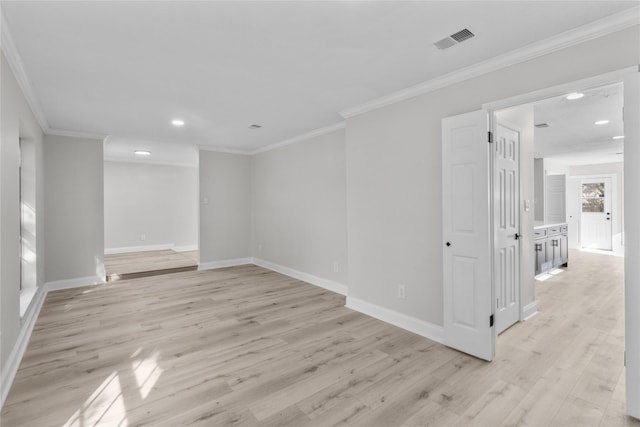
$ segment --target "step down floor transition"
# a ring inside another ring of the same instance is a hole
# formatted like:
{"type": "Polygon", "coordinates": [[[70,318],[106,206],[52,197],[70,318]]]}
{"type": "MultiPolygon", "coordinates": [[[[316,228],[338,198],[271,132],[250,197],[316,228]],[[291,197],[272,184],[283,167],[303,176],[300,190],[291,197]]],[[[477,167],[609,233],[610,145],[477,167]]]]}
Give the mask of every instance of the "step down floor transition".
{"type": "Polygon", "coordinates": [[[127,280],[132,279],[166,274],[197,270],[199,253],[198,251],[177,252],[172,250],[160,250],[156,251],[132,252],[126,253],[105,255],[105,265],[107,281],[127,280]]]}

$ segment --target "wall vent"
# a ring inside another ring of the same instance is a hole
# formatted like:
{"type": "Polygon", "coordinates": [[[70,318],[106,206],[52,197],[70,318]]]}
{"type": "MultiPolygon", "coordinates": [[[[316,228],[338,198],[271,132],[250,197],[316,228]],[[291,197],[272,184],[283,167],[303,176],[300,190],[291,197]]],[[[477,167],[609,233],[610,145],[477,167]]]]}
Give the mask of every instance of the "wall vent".
{"type": "Polygon", "coordinates": [[[540,123],[533,125],[537,128],[549,128],[551,126],[550,123],[546,122],[544,123],[540,123]]]}
{"type": "Polygon", "coordinates": [[[434,44],[437,48],[441,50],[446,49],[464,41],[476,35],[469,30],[465,28],[465,29],[459,31],[443,39],[438,41],[434,44]]]}

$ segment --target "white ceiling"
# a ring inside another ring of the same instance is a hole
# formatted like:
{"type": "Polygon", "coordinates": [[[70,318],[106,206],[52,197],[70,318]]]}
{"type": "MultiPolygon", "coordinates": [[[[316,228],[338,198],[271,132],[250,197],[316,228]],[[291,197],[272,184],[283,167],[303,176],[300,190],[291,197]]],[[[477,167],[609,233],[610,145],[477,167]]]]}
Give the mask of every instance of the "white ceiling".
{"type": "Polygon", "coordinates": [[[249,152],[342,121],[339,112],[388,94],[464,68],[638,5],[637,1],[522,1],[326,2],[186,2],[94,2],[30,2],[2,0],[2,12],[36,100],[50,129],[108,135],[114,149],[108,156],[139,148],[141,142],[171,158],[169,147],[192,147],[196,145],[249,152]],[[466,27],[477,36],[447,50],[436,50],[433,43],[466,27]],[[170,123],[172,118],[183,118],[186,126],[176,129],[170,123]],[[258,130],[247,129],[253,123],[264,126],[258,130]]]}
{"type": "Polygon", "coordinates": [[[535,124],[548,123],[550,128],[535,128],[535,157],[544,158],[552,158],[569,165],[581,165],[619,162],[623,160],[623,140],[613,140],[613,136],[624,136],[623,119],[623,89],[621,85],[615,85],[581,92],[586,96],[576,100],[567,100],[564,96],[551,99],[535,104],[534,109],[535,124]],[[594,123],[600,120],[610,120],[608,124],[599,126],[594,123]]]}

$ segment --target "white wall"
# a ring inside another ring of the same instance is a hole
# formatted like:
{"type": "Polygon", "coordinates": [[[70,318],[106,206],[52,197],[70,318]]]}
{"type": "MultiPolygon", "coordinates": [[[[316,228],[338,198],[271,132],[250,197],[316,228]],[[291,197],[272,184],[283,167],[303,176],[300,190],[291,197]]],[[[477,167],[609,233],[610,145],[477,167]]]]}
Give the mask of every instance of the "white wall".
{"type": "Polygon", "coordinates": [[[626,30],[593,40],[392,105],[349,118],[347,122],[347,181],[349,284],[349,296],[436,325],[443,325],[441,214],[441,122],[442,118],[480,109],[483,104],[623,68],[640,63],[640,55],[635,44],[627,40],[637,40],[640,35],[638,27],[626,30]],[[403,300],[396,297],[398,283],[405,284],[407,298],[403,300]]]}
{"type": "Polygon", "coordinates": [[[253,156],[252,161],[252,253],[256,258],[345,285],[347,280],[346,180],[345,130],[335,132],[253,156]]]}
{"type": "Polygon", "coordinates": [[[199,242],[200,256],[200,266],[205,268],[233,260],[251,258],[251,161],[250,156],[215,152],[201,150],[199,154],[200,216],[199,242]]]}
{"type": "Polygon", "coordinates": [[[45,273],[47,282],[84,280],[88,284],[104,279],[104,232],[103,159],[102,140],[46,135],[45,139],[44,154],[45,186],[45,252],[46,266],[45,273]]]}
{"type": "MultiPolygon", "coordinates": [[[[43,133],[22,92],[3,53],[1,57],[0,84],[0,115],[0,256],[0,370],[2,379],[1,384],[5,387],[9,358],[19,335],[21,326],[20,305],[20,265],[18,240],[21,228],[19,190],[19,138],[22,137],[24,146],[23,184],[25,201],[32,213],[23,237],[25,246],[31,251],[29,259],[25,260],[25,286],[36,289],[37,294],[42,292],[44,281],[44,213],[43,178],[42,168],[43,162],[43,133]]],[[[3,389],[2,396],[8,391],[3,389]]]]}
{"type": "Polygon", "coordinates": [[[104,161],[104,206],[105,252],[112,252],[116,249],[124,250],[157,245],[175,245],[177,249],[197,246],[198,236],[198,171],[196,167],[145,164],[129,162],[104,161]],[[141,239],[144,234],[145,240],[141,239]]]}

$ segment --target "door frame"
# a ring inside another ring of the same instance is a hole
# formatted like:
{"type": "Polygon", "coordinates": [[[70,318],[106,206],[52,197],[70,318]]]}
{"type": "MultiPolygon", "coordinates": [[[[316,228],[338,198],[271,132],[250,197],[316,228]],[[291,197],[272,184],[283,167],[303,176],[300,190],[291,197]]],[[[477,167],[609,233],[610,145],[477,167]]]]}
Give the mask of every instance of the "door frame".
{"type": "MultiPolygon", "coordinates": [[[[632,182],[640,179],[640,123],[636,120],[640,115],[640,65],[634,65],[629,67],[596,76],[578,80],[483,104],[483,108],[490,112],[490,118],[498,110],[524,105],[573,92],[586,90],[620,83],[624,84],[624,131],[625,139],[623,164],[627,164],[628,159],[633,159],[636,167],[624,167],[624,180],[632,182]]],[[[640,265],[636,263],[625,262],[625,369],[626,391],[626,414],[640,419],[640,313],[637,309],[637,303],[640,299],[640,265]]],[[[640,223],[627,222],[623,231],[625,235],[625,257],[632,259],[640,259],[640,223]]],[[[630,191],[629,186],[625,186],[624,203],[624,217],[640,217],[640,195],[630,191]]],[[[522,230],[524,236],[529,236],[525,241],[532,240],[534,230],[522,230]]],[[[490,131],[495,133],[495,120],[489,120],[490,131]]],[[[521,287],[523,282],[521,267],[521,287]]],[[[492,248],[496,245],[492,241],[492,248]]]]}

